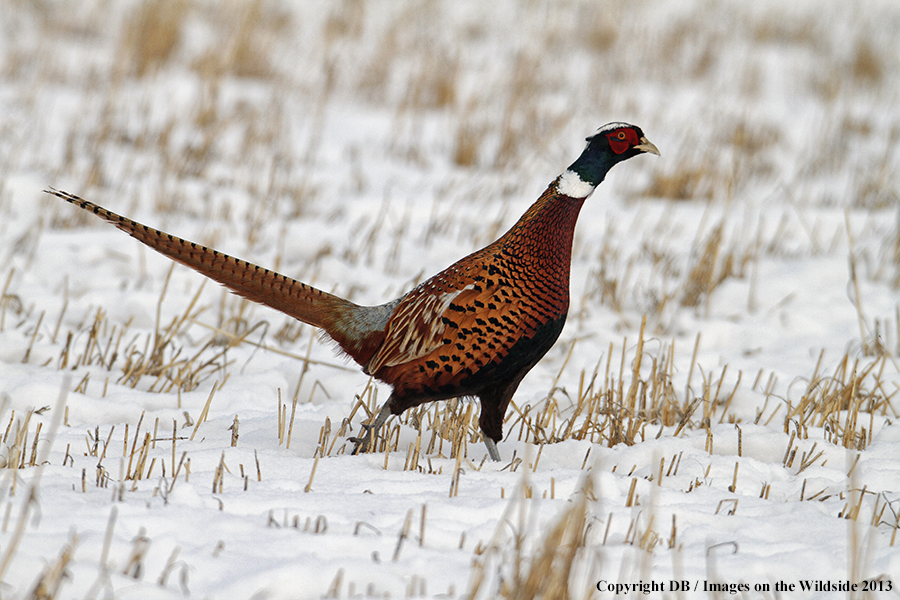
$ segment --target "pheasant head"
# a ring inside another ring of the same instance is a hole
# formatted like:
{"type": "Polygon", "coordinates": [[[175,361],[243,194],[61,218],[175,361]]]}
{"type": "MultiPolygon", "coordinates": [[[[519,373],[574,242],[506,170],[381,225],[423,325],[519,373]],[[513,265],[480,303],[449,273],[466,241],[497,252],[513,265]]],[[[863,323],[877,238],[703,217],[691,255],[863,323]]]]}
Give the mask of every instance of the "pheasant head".
{"type": "Polygon", "coordinates": [[[584,198],[590,195],[598,184],[602,182],[610,168],[618,163],[643,153],[660,154],[656,146],[647,139],[639,127],[625,123],[615,122],[603,126],[593,136],[586,138],[587,144],[579,158],[560,176],[557,192],[575,198],[584,198]]]}

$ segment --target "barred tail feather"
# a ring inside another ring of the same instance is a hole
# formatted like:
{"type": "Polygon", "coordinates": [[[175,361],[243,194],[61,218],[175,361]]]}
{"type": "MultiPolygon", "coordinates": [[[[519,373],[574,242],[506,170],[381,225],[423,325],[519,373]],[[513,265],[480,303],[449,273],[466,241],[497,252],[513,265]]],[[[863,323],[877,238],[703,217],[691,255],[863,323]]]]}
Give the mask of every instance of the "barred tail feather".
{"type": "Polygon", "coordinates": [[[72,194],[50,188],[46,192],[93,213],[158,252],[203,274],[248,299],[268,306],[306,323],[326,330],[343,347],[341,336],[332,331],[343,315],[360,308],[356,304],[280,274],[245,261],[149,227],[117,214],[72,194]]]}

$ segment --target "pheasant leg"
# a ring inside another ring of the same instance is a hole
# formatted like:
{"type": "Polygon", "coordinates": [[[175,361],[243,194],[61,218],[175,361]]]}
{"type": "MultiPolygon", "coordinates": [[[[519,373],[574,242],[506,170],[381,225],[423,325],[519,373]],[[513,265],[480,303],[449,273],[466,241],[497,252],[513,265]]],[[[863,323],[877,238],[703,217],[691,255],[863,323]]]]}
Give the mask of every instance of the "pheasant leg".
{"type": "Polygon", "coordinates": [[[484,441],[489,455],[492,460],[499,462],[501,458],[495,442],[492,438],[484,437],[484,441]]]}
{"type": "Polygon", "coordinates": [[[351,452],[352,456],[369,451],[373,438],[373,433],[378,431],[391,415],[390,406],[390,402],[386,402],[381,409],[372,423],[368,424],[362,423],[361,428],[365,431],[361,437],[351,437],[347,440],[356,444],[351,452]]]}

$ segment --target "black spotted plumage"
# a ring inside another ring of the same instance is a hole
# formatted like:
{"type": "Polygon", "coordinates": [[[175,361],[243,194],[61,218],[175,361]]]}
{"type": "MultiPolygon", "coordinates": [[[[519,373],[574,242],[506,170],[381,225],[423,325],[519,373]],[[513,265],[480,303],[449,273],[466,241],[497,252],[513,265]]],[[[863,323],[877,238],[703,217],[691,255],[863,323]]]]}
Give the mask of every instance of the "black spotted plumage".
{"type": "Polygon", "coordinates": [[[397,300],[376,306],[361,306],[271,271],[140,224],[73,195],[50,189],[52,193],[105,219],[143,243],[225,285],[242,296],[277,309],[301,321],[320,327],[367,373],[392,386],[392,394],[361,438],[355,439],[354,453],[370,448],[373,434],[390,416],[423,403],[470,395],[481,400],[480,426],[492,460],[499,460],[496,442],[502,440],[502,421],[509,403],[523,377],[551,348],[563,329],[569,305],[569,276],[574,228],[583,204],[613,165],[644,152],[660,154],[637,126],[612,122],[587,139],[586,148],[575,162],[554,181],[522,217],[500,239],[454,263],[397,300]]]}

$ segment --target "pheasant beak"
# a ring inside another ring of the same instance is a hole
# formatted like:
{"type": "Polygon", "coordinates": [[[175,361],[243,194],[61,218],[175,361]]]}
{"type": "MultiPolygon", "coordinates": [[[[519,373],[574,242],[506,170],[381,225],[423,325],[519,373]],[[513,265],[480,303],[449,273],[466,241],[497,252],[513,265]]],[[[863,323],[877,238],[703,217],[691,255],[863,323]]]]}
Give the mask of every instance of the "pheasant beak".
{"type": "Polygon", "coordinates": [[[650,153],[659,156],[660,153],[657,147],[645,137],[641,137],[639,144],[634,146],[634,148],[642,152],[650,153]]]}

